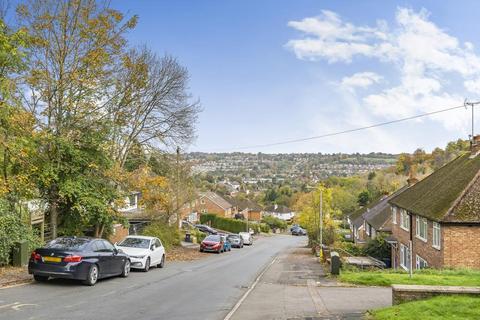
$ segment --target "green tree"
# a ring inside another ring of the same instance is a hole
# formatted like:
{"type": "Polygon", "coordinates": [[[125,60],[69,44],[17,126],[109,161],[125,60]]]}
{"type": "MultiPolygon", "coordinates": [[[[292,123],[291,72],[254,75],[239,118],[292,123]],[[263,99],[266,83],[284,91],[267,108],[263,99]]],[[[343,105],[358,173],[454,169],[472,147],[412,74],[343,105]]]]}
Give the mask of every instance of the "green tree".
{"type": "Polygon", "coordinates": [[[365,206],[370,203],[370,202],[372,199],[372,197],[369,191],[368,190],[364,190],[358,194],[358,202],[359,206],[365,206]]]}
{"type": "Polygon", "coordinates": [[[35,117],[39,133],[36,139],[40,168],[37,177],[39,190],[43,198],[48,204],[52,236],[56,238],[59,221],[65,222],[69,230],[73,220],[96,225],[95,232],[98,237],[112,220],[112,209],[110,204],[115,198],[115,188],[109,181],[107,173],[112,164],[105,156],[106,148],[105,142],[110,132],[105,119],[105,107],[108,103],[103,97],[108,97],[117,63],[123,54],[126,43],[124,33],[136,25],[136,16],[126,21],[121,13],[93,0],[68,0],[64,1],[44,0],[33,0],[18,6],[17,10],[18,22],[21,29],[28,33],[30,44],[28,51],[30,58],[24,77],[25,81],[21,92],[25,94],[23,98],[25,108],[35,117]]]}

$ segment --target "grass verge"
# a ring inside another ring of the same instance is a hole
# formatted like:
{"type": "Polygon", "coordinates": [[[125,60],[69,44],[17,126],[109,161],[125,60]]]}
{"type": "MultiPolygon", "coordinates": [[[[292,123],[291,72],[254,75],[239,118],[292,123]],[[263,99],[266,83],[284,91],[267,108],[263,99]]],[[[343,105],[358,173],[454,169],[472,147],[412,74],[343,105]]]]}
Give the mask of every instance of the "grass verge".
{"type": "Polygon", "coordinates": [[[388,320],[392,319],[399,320],[403,320],[420,319],[424,320],[463,319],[480,319],[480,309],[478,306],[480,302],[480,298],[468,296],[439,296],[427,300],[415,301],[394,306],[369,312],[366,319],[379,320],[388,320]]]}
{"type": "Polygon", "coordinates": [[[404,272],[388,270],[372,271],[354,271],[348,270],[342,271],[338,278],[342,282],[361,285],[378,286],[389,286],[393,284],[429,285],[463,286],[480,286],[480,271],[464,269],[454,270],[445,270],[423,269],[414,272],[412,279],[410,279],[408,273],[404,272]]]}

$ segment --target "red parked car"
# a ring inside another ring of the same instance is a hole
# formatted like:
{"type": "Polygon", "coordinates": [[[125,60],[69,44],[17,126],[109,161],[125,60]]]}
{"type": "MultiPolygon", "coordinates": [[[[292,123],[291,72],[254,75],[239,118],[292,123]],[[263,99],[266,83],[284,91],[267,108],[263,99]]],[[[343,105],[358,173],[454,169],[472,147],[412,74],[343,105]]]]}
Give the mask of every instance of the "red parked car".
{"type": "Polygon", "coordinates": [[[223,239],[224,238],[219,235],[209,235],[201,242],[200,247],[200,252],[213,252],[220,253],[224,252],[224,243],[223,239]]]}

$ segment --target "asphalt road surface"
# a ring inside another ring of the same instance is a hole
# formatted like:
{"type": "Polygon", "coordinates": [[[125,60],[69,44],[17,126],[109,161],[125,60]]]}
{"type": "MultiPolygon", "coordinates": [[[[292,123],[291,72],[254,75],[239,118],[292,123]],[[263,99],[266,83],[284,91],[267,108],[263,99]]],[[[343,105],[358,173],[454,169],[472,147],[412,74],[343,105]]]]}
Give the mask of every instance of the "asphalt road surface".
{"type": "Polygon", "coordinates": [[[230,252],[221,254],[208,254],[207,258],[190,262],[177,262],[167,263],[164,269],[153,268],[147,273],[133,271],[128,278],[114,278],[101,280],[93,287],[84,286],[74,281],[57,279],[44,283],[36,283],[0,290],[0,319],[16,320],[37,319],[51,320],[58,319],[138,319],[223,319],[252,284],[255,279],[274,257],[288,248],[300,245],[306,238],[281,235],[257,239],[253,246],[235,249],[230,252]]]}

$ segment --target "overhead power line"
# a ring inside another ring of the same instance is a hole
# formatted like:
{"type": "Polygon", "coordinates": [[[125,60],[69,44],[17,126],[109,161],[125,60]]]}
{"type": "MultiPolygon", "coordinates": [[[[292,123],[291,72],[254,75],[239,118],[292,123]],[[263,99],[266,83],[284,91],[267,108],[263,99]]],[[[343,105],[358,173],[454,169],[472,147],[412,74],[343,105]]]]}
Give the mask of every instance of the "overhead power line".
{"type": "MultiPolygon", "coordinates": [[[[240,150],[262,148],[295,143],[313,140],[329,137],[345,134],[378,127],[384,126],[397,123],[411,120],[415,119],[429,116],[462,108],[466,108],[467,104],[465,102],[464,104],[457,106],[425,113],[412,116],[389,121],[366,126],[335,132],[328,133],[320,135],[302,138],[280,141],[271,143],[237,147],[229,150],[240,150]]],[[[479,101],[474,103],[469,103],[468,105],[472,105],[480,103],[479,101]]]]}

